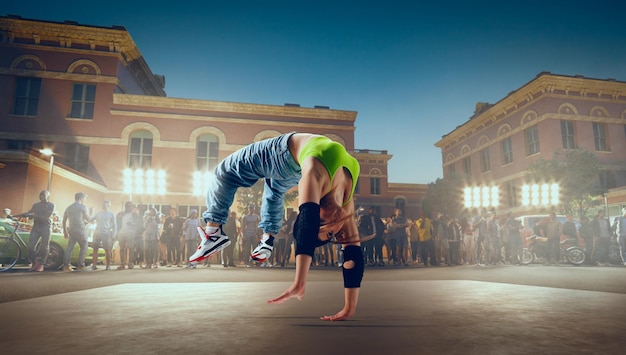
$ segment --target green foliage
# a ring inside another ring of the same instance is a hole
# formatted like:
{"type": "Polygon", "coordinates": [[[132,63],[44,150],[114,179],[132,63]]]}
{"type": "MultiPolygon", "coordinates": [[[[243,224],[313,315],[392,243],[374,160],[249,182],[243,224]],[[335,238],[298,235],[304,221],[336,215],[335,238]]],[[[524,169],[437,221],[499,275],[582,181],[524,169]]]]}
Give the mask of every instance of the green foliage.
{"type": "Polygon", "coordinates": [[[539,183],[548,182],[557,182],[560,186],[561,202],[561,206],[559,206],[563,213],[571,213],[580,217],[586,214],[589,207],[593,207],[599,203],[594,197],[601,195],[606,191],[600,186],[597,178],[600,172],[599,165],[599,161],[596,155],[584,149],[575,149],[555,152],[552,160],[538,159],[530,165],[527,171],[527,178],[531,181],[539,183]]]}
{"type": "Polygon", "coordinates": [[[432,216],[436,213],[443,213],[452,216],[459,216],[462,209],[462,189],[463,181],[461,178],[453,177],[449,177],[444,179],[438,178],[435,182],[428,185],[428,189],[422,200],[422,206],[426,214],[432,216]]]}

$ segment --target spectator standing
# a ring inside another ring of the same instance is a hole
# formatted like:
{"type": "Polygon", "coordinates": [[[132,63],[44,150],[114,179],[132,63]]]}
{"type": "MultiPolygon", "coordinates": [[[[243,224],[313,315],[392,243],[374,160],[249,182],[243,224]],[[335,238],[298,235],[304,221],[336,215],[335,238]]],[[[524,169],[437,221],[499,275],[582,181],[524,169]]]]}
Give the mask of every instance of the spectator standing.
{"type": "Polygon", "coordinates": [[[603,266],[606,266],[608,261],[608,254],[611,234],[610,221],[605,216],[605,211],[601,209],[591,223],[591,229],[593,237],[593,245],[594,243],[592,258],[593,262],[597,263],[603,266]]]}
{"type": "Polygon", "coordinates": [[[474,232],[475,250],[475,260],[478,265],[482,265],[487,264],[490,259],[489,244],[487,232],[487,219],[486,221],[487,212],[484,208],[481,212],[472,218],[471,227],[474,232]]]}
{"type": "MultiPolygon", "coordinates": [[[[133,243],[131,244],[130,251],[130,255],[129,264],[138,265],[142,267],[146,267],[141,264],[145,262],[144,257],[145,257],[144,238],[144,225],[145,217],[150,213],[149,209],[153,209],[155,205],[151,205],[151,207],[145,211],[144,216],[138,220],[140,220],[140,227],[134,237],[133,243]]],[[[141,216],[139,208],[135,205],[134,212],[139,216],[141,216]]]]}
{"type": "Polygon", "coordinates": [[[138,234],[140,237],[143,230],[142,219],[136,210],[134,205],[130,200],[124,203],[124,210],[120,212],[116,215],[116,219],[118,230],[117,239],[119,243],[120,259],[121,263],[117,270],[125,270],[128,262],[128,268],[132,269],[134,266],[132,258],[134,247],[135,238],[138,234]]]}
{"type": "Polygon", "coordinates": [[[510,247],[510,257],[509,261],[513,264],[520,265],[521,263],[521,252],[523,245],[520,235],[521,222],[512,217],[512,212],[509,212],[505,221],[504,227],[508,234],[509,241],[510,247]]]}
{"type": "Polygon", "coordinates": [[[454,218],[449,218],[448,225],[448,237],[449,245],[450,265],[460,265],[460,251],[461,231],[459,225],[454,218]]]}
{"type": "Polygon", "coordinates": [[[91,218],[90,222],[95,222],[96,226],[94,234],[92,246],[93,246],[92,261],[92,270],[97,270],[98,251],[101,244],[105,252],[105,259],[106,265],[105,270],[110,270],[111,254],[111,250],[114,238],[117,233],[117,224],[115,216],[110,210],[111,202],[107,200],[104,200],[102,206],[102,210],[96,213],[96,215],[91,218]]]}
{"type": "Polygon", "coordinates": [[[475,264],[475,246],[474,233],[469,222],[467,217],[463,217],[461,221],[462,239],[462,258],[464,263],[471,265],[475,264]]]}
{"type": "Polygon", "coordinates": [[[273,257],[275,254],[275,265],[280,265],[282,268],[285,265],[284,260],[285,255],[286,243],[288,236],[289,227],[287,219],[283,218],[282,225],[280,229],[275,238],[275,245],[276,253],[273,253],[273,257]]]}
{"type": "Polygon", "coordinates": [[[411,258],[413,262],[413,264],[418,264],[420,259],[419,254],[419,235],[416,223],[411,223],[411,224],[408,230],[409,230],[409,247],[411,254],[411,258]]]}
{"type": "Polygon", "coordinates": [[[626,207],[621,209],[622,215],[617,218],[616,227],[616,233],[618,242],[620,249],[620,254],[623,265],[626,265],[626,207]]]}
{"type": "MultiPolygon", "coordinates": [[[[294,242],[294,226],[298,215],[298,211],[292,210],[287,219],[288,230],[286,244],[283,259],[284,265],[288,265],[290,261],[293,250],[292,251],[292,246],[294,242]]],[[[337,256],[338,262],[339,260],[339,256],[337,256]]]]}
{"type": "Polygon", "coordinates": [[[144,219],[144,240],[143,238],[145,255],[145,268],[149,269],[158,267],[159,259],[159,218],[156,210],[154,207],[150,207],[147,212],[147,214],[144,219]]]}
{"type": "MultiPolygon", "coordinates": [[[[183,219],[177,216],[177,212],[175,208],[170,208],[169,215],[164,222],[163,229],[167,246],[167,266],[170,267],[173,265],[181,266],[179,258],[180,254],[180,241],[182,236],[183,226],[183,219]]],[[[193,249],[195,252],[195,247],[193,249]]]]}
{"type": "Polygon", "coordinates": [[[383,240],[385,231],[385,225],[379,216],[378,216],[374,207],[369,207],[367,215],[362,215],[359,221],[359,234],[365,236],[374,235],[374,238],[362,244],[367,244],[365,257],[369,265],[373,266],[377,264],[380,266],[384,266],[382,249],[384,242],[383,240]]]}
{"type": "MultiPolygon", "coordinates": [[[[49,244],[52,227],[52,217],[55,207],[53,203],[49,201],[50,195],[50,191],[44,190],[39,193],[39,202],[35,203],[28,212],[14,216],[17,217],[33,217],[33,226],[30,233],[28,248],[28,260],[33,264],[28,271],[32,271],[39,272],[44,271],[44,265],[46,264],[49,251],[49,244]]],[[[5,208],[5,215],[10,216],[11,210],[5,208]]]]}
{"type": "MultiPolygon", "coordinates": [[[[243,257],[245,258],[250,254],[252,250],[252,246],[257,244],[258,241],[259,231],[258,225],[261,220],[260,216],[255,213],[256,207],[252,204],[248,206],[248,213],[243,216],[241,225],[242,231],[242,243],[243,257]]],[[[249,259],[244,261],[249,265],[250,262],[249,259]]]]}
{"type": "Polygon", "coordinates": [[[437,261],[439,262],[444,261],[446,265],[451,265],[450,256],[449,235],[448,220],[448,216],[442,215],[444,214],[439,214],[439,217],[435,223],[436,227],[435,245],[437,261]]]}
{"type": "Polygon", "coordinates": [[[578,232],[571,213],[567,213],[569,214],[566,214],[566,221],[563,223],[562,228],[562,233],[567,237],[565,238],[570,239],[572,240],[574,245],[578,246],[578,232]]]}
{"type": "MultiPolygon", "coordinates": [[[[235,211],[231,210],[227,221],[223,226],[223,231],[230,239],[232,243],[221,251],[222,255],[222,263],[224,267],[235,267],[234,256],[234,249],[238,242],[240,227],[238,226],[237,215],[235,211]]],[[[186,239],[189,250],[187,257],[187,261],[195,251],[195,247],[199,241],[197,230],[197,228],[191,229],[187,223],[189,219],[185,221],[184,230],[185,239],[186,239]]],[[[196,220],[192,224],[199,228],[200,222],[198,218],[197,210],[192,210],[192,217],[196,220]]]]}
{"type": "Polygon", "coordinates": [[[387,253],[388,263],[391,264],[393,263],[393,259],[395,256],[395,242],[393,239],[392,234],[393,230],[393,226],[391,222],[392,217],[385,217],[385,229],[384,242],[387,253]]]}
{"type": "Polygon", "coordinates": [[[394,264],[397,265],[404,264],[402,265],[408,266],[407,256],[408,252],[408,238],[406,230],[409,225],[409,222],[403,214],[402,210],[397,207],[394,211],[394,216],[392,219],[392,236],[395,243],[396,255],[394,258],[394,264]]]}
{"type": "Polygon", "coordinates": [[[550,263],[549,259],[553,259],[553,264],[558,265],[560,261],[560,237],[562,233],[562,225],[556,218],[556,212],[550,212],[546,223],[544,227],[545,233],[545,237],[547,238],[546,253],[546,264],[550,263]]]}
{"type": "Polygon", "coordinates": [[[77,267],[78,270],[84,270],[85,266],[85,258],[87,250],[86,225],[91,220],[84,202],[88,196],[81,192],[75,193],[75,202],[66,209],[63,216],[62,225],[64,233],[64,237],[69,240],[67,248],[64,255],[64,265],[63,270],[69,272],[73,271],[70,264],[70,257],[74,247],[78,243],[80,248],[79,255],[79,261],[77,267]]]}
{"type": "Polygon", "coordinates": [[[501,262],[502,256],[501,229],[495,211],[491,211],[488,215],[487,224],[487,247],[489,251],[490,259],[487,259],[493,266],[501,262]]]}
{"type": "Polygon", "coordinates": [[[593,264],[592,258],[594,245],[593,240],[593,236],[592,227],[588,217],[582,216],[580,220],[580,224],[579,231],[580,236],[583,240],[585,245],[585,263],[589,265],[593,264]]]}
{"type": "Polygon", "coordinates": [[[416,222],[419,237],[421,260],[426,268],[430,262],[430,266],[435,266],[439,265],[438,261],[437,261],[434,248],[434,241],[432,237],[432,232],[433,228],[432,223],[430,219],[426,217],[424,212],[420,210],[420,218],[416,222]]]}

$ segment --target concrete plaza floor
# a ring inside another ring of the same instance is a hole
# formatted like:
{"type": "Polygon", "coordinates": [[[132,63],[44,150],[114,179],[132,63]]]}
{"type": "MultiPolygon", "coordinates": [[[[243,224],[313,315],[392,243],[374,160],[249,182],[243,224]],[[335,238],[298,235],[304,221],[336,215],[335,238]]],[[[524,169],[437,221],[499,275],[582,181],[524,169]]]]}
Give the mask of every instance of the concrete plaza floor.
{"type": "Polygon", "coordinates": [[[185,353],[216,354],[578,354],[622,354],[625,344],[626,294],[462,280],[420,280],[416,281],[372,281],[364,283],[356,316],[346,322],[327,322],[319,320],[320,316],[333,314],[342,307],[343,288],[335,281],[310,281],[303,301],[292,299],[281,305],[268,305],[264,301],[278,295],[291,284],[283,282],[128,283],[15,301],[0,304],[1,319],[0,348],[3,354],[181,354],[185,353]]]}

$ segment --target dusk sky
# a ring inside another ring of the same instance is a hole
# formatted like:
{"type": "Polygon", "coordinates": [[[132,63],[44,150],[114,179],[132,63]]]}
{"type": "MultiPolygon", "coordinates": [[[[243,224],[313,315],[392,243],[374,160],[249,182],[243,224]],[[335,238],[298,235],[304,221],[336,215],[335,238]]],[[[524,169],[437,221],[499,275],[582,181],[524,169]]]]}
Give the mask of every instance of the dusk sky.
{"type": "Polygon", "coordinates": [[[252,1],[234,0],[178,1],[162,4],[154,1],[100,2],[35,0],[31,1],[4,1],[0,8],[0,15],[14,14],[30,19],[57,21],[74,20],[81,24],[103,26],[121,25],[127,29],[153,72],[166,76],[166,93],[170,97],[277,105],[296,103],[303,107],[324,106],[339,110],[358,111],[355,137],[357,149],[387,150],[393,157],[389,163],[389,181],[397,183],[430,183],[442,176],[441,152],[433,144],[472,116],[477,102],[495,103],[533,79],[541,72],[626,81],[626,0],[567,1],[432,1],[424,4],[420,1],[319,0],[315,1],[252,1]]]}

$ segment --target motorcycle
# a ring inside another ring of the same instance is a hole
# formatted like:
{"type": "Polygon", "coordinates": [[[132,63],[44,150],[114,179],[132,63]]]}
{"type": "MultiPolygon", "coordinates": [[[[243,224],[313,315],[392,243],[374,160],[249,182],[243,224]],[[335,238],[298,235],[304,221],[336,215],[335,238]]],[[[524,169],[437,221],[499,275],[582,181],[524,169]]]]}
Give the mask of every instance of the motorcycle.
{"type": "MultiPolygon", "coordinates": [[[[521,250],[520,261],[524,266],[540,260],[547,261],[547,238],[534,234],[526,238],[528,242],[528,247],[521,250]]],[[[576,266],[582,265],[585,261],[586,258],[584,249],[576,246],[576,240],[571,238],[566,238],[560,242],[560,254],[561,258],[560,263],[569,263],[576,266]]]]}

